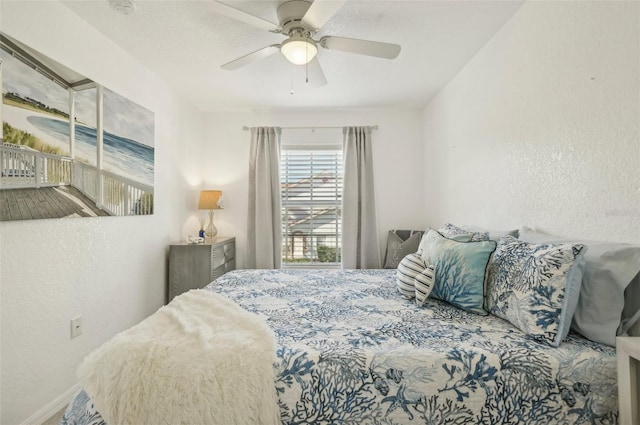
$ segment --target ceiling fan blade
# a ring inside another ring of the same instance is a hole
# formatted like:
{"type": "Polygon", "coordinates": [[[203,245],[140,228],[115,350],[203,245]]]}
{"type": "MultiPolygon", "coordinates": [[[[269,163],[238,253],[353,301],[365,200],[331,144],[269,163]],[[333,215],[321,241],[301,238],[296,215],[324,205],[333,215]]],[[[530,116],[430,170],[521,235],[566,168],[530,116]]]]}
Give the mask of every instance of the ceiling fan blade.
{"type": "Polygon", "coordinates": [[[279,51],[281,46],[276,44],[275,45],[271,45],[243,56],[230,62],[223,64],[220,68],[227,70],[235,70],[246,65],[253,62],[267,57],[279,51]]]}
{"type": "Polygon", "coordinates": [[[276,25],[268,21],[222,3],[217,0],[212,3],[214,11],[221,14],[241,22],[243,22],[258,28],[277,33],[281,32],[280,28],[276,25]]]}
{"type": "Polygon", "coordinates": [[[317,57],[317,55],[313,60],[308,63],[308,83],[312,86],[317,87],[321,87],[327,85],[327,81],[323,71],[317,57]]]}
{"type": "Polygon", "coordinates": [[[347,0],[314,0],[302,19],[302,24],[308,28],[317,31],[328,21],[334,16],[347,0]]]}
{"type": "Polygon", "coordinates": [[[320,39],[319,44],[324,47],[331,50],[336,50],[359,54],[378,57],[388,59],[393,59],[397,57],[401,50],[401,46],[394,44],[350,38],[329,36],[325,36],[320,39]]]}

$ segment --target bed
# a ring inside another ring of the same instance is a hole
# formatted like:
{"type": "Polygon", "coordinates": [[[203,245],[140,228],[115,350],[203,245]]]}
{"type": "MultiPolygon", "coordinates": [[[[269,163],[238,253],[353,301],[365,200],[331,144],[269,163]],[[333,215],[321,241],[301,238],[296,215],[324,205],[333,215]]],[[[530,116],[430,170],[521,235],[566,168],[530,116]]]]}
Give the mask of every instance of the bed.
{"type": "MultiPolygon", "coordinates": [[[[544,424],[617,423],[616,348],[587,340],[572,331],[558,347],[549,346],[495,315],[481,315],[458,308],[446,302],[430,298],[421,306],[399,294],[397,286],[397,270],[239,270],[225,274],[204,288],[229,298],[246,310],[263,318],[277,337],[276,387],[282,424],[544,424]]],[[[67,425],[97,425],[105,423],[83,390],[69,406],[61,423],[67,425]]]]}

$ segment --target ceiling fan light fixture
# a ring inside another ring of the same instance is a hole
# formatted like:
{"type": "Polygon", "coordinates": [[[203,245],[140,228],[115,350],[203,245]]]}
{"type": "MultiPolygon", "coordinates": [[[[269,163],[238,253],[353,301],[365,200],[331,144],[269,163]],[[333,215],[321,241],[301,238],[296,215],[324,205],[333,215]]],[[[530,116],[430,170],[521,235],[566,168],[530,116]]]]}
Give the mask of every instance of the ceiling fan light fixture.
{"type": "Polygon", "coordinates": [[[292,36],[281,44],[281,52],[290,62],[296,65],[304,65],[314,59],[318,51],[317,47],[314,41],[308,38],[296,36],[292,36]]]}

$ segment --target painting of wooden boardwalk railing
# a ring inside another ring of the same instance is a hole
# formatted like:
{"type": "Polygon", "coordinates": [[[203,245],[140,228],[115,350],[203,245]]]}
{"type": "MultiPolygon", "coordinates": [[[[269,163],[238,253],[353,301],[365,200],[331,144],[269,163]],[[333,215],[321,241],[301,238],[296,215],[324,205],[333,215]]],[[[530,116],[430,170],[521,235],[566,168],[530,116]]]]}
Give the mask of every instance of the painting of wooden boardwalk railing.
{"type": "Polygon", "coordinates": [[[0,33],[0,71],[3,99],[0,115],[2,122],[0,153],[0,221],[66,217],[144,215],[153,214],[154,200],[154,113],[94,82],[5,35],[0,33]]]}

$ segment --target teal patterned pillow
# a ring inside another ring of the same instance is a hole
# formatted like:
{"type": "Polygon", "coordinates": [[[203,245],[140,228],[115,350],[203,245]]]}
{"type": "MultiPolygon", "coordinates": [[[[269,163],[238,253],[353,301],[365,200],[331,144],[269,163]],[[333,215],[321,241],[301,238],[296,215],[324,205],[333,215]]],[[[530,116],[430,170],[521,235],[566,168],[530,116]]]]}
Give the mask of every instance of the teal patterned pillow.
{"type": "Polygon", "coordinates": [[[430,296],[448,302],[457,307],[477,314],[486,315],[487,313],[483,308],[485,271],[490,256],[496,247],[496,241],[462,242],[446,238],[436,231],[430,229],[423,239],[423,249],[421,253],[424,264],[435,264],[435,283],[430,296]]]}
{"type": "Polygon", "coordinates": [[[397,276],[397,287],[400,293],[407,298],[412,299],[415,295],[415,290],[414,281],[415,277],[423,271],[426,267],[421,257],[418,253],[412,253],[403,258],[398,265],[396,274],[397,276]]]}
{"type": "Polygon", "coordinates": [[[576,292],[575,284],[579,285],[581,279],[571,279],[574,264],[581,264],[584,253],[584,244],[533,244],[521,241],[510,236],[504,236],[500,240],[489,268],[487,305],[489,312],[506,320],[536,340],[558,347],[568,331],[575,307],[570,305],[571,293],[576,292]]]}
{"type": "MultiPolygon", "coordinates": [[[[461,242],[480,241],[484,241],[489,240],[489,234],[485,232],[480,232],[468,231],[446,222],[441,228],[436,231],[448,239],[449,239],[461,242]]],[[[422,253],[424,250],[424,245],[427,243],[423,235],[418,248],[418,253],[422,253]]],[[[426,232],[428,232],[434,229],[427,229],[426,232]]]]}

